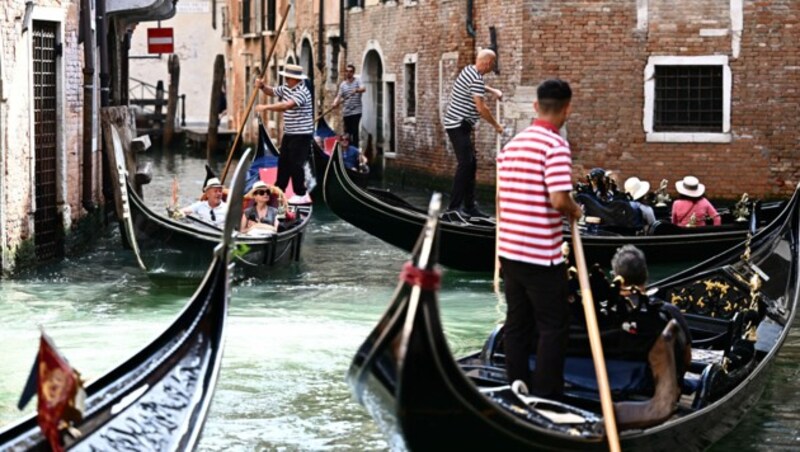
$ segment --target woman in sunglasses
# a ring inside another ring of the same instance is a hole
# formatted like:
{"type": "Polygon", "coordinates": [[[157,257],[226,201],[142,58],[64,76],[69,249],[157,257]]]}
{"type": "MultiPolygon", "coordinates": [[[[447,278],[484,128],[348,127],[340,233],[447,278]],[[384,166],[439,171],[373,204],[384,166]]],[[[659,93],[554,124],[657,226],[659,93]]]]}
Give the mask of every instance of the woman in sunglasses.
{"type": "Polygon", "coordinates": [[[253,205],[244,211],[240,229],[242,233],[247,233],[251,231],[258,232],[273,232],[277,231],[278,225],[278,209],[269,205],[270,195],[270,190],[266,183],[258,180],[253,186],[248,194],[254,201],[253,205]]]}

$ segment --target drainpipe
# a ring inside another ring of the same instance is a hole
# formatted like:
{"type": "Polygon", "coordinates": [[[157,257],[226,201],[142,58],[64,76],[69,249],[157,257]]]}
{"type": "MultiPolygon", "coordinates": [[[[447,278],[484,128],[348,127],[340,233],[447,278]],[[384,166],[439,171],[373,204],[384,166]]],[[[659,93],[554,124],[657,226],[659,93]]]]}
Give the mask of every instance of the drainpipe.
{"type": "Polygon", "coordinates": [[[82,205],[87,212],[93,212],[96,208],[92,195],[93,187],[93,120],[94,92],[95,88],[94,81],[94,49],[91,26],[91,13],[90,0],[81,0],[81,25],[80,32],[83,40],[84,52],[83,85],[84,89],[83,108],[83,144],[82,205]]]}
{"type": "Polygon", "coordinates": [[[474,0],[467,0],[467,6],[466,27],[466,31],[470,37],[475,38],[476,36],[476,31],[474,27],[474,0]]]}
{"type": "Polygon", "coordinates": [[[345,2],[348,0],[340,0],[339,22],[339,26],[340,46],[346,50],[347,46],[345,31],[345,2]]]}
{"type": "Polygon", "coordinates": [[[106,14],[106,0],[96,0],[96,17],[97,39],[100,56],[100,83],[101,87],[100,92],[101,106],[106,107],[110,105],[110,82],[109,67],[108,44],[107,34],[108,30],[106,14]]]}
{"type": "MultiPolygon", "coordinates": [[[[325,67],[324,46],[325,41],[324,32],[324,16],[325,0],[319,0],[318,36],[317,63],[316,65],[319,71],[323,71],[325,67]]],[[[324,79],[324,73],[323,75],[323,81],[324,79]]]]}

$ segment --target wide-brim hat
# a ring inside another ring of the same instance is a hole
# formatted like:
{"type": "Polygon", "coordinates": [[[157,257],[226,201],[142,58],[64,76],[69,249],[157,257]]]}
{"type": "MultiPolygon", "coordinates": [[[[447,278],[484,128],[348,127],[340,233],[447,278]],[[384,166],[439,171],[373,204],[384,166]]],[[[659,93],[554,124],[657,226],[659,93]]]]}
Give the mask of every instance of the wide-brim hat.
{"type": "Polygon", "coordinates": [[[279,71],[279,74],[287,78],[291,78],[299,80],[304,80],[308,78],[304,73],[303,68],[300,66],[291,64],[287,64],[282,71],[279,71]]]}
{"type": "Polygon", "coordinates": [[[677,191],[681,194],[690,197],[699,197],[703,195],[705,191],[705,186],[699,182],[698,178],[691,176],[686,176],[680,181],[676,182],[675,186],[677,191]]]}
{"type": "Polygon", "coordinates": [[[269,187],[265,182],[261,181],[256,181],[253,185],[250,190],[247,194],[248,197],[253,197],[255,192],[258,190],[265,190],[269,195],[270,189],[269,191],[269,187]]]}
{"type": "Polygon", "coordinates": [[[642,197],[650,191],[650,183],[646,181],[642,181],[637,177],[631,177],[626,180],[624,184],[624,188],[625,192],[629,194],[633,200],[637,200],[642,197]]]}
{"type": "Polygon", "coordinates": [[[220,180],[216,177],[212,177],[207,180],[203,189],[204,192],[211,188],[215,188],[218,187],[222,189],[223,185],[220,180]]]}

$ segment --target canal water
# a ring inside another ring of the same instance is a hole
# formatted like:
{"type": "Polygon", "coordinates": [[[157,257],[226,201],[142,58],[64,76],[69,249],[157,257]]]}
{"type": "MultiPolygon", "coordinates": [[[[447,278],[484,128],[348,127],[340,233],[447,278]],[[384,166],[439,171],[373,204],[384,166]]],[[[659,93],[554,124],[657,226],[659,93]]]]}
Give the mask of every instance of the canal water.
{"type": "MultiPolygon", "coordinates": [[[[343,222],[324,207],[316,206],[299,261],[276,269],[265,278],[240,280],[233,289],[221,375],[198,449],[206,451],[315,450],[384,450],[388,445],[361,406],[352,401],[344,377],[353,354],[379,318],[390,299],[407,254],[343,222]]],[[[43,327],[78,371],[91,380],[131,355],[165,328],[190,297],[196,282],[151,279],[138,268],[131,253],[122,249],[117,228],[111,228],[100,237],[91,252],[0,283],[0,427],[34,411],[35,400],[21,413],[15,405],[37,351],[39,326],[43,327]]],[[[800,334],[795,330],[779,354],[760,403],[729,436],[714,447],[719,450],[797,450],[800,446],[800,334]]],[[[442,315],[450,347],[456,356],[478,349],[503,312],[491,290],[491,275],[445,270],[440,296],[442,315]]],[[[172,175],[179,179],[181,204],[188,204],[204,182],[203,159],[181,151],[162,154],[156,151],[148,158],[153,162],[154,183],[145,187],[146,201],[159,210],[168,204],[172,175]]],[[[425,204],[426,192],[405,190],[416,203],[425,204]]],[[[663,274],[675,269],[652,269],[663,274]]]]}

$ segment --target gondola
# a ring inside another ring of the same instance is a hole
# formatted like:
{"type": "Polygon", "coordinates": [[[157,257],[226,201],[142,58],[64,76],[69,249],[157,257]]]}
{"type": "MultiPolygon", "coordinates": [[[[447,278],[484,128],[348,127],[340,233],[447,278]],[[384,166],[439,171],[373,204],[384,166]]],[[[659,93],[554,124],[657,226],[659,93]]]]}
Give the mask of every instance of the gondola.
{"type": "MultiPolygon", "coordinates": [[[[118,366],[86,386],[86,408],[81,422],[74,426],[81,434],[78,438],[67,432],[61,435],[66,450],[162,450],[181,451],[194,449],[199,441],[219,375],[223,351],[227,310],[230,298],[234,225],[238,225],[242,209],[240,199],[231,202],[224,232],[220,233],[220,242],[212,252],[211,263],[202,282],[188,303],[168,328],[141,350],[118,366]]],[[[33,415],[15,425],[0,430],[0,451],[44,451],[50,449],[33,415]]],[[[244,189],[245,164],[240,163],[234,173],[233,189],[244,189]]]]}
{"type": "MultiPolygon", "coordinates": [[[[501,333],[493,332],[482,351],[456,361],[452,356],[442,329],[436,293],[439,278],[433,270],[440,243],[436,211],[430,218],[416,247],[412,263],[406,264],[392,303],[353,359],[347,378],[355,398],[366,407],[386,435],[392,447],[419,450],[608,450],[591,359],[577,352],[567,357],[564,400],[550,401],[527,396],[519,385],[506,382],[501,333]]],[[[798,240],[800,232],[800,199],[797,191],[782,214],[749,240],[693,267],[652,285],[647,295],[684,305],[692,340],[691,363],[684,374],[675,413],[653,425],[620,428],[622,450],[702,450],[731,431],[758,400],[764,388],[771,365],[788,335],[798,301],[798,240]]],[[[640,399],[642,390],[623,386],[638,371],[624,366],[638,363],[615,360],[614,349],[604,345],[615,404],[640,399]]],[[[569,339],[581,338],[574,328],[569,339]]],[[[594,298],[601,313],[600,298],[594,298]]]]}
{"type": "MultiPolygon", "coordinates": [[[[425,211],[412,205],[390,191],[371,187],[365,189],[358,186],[343,169],[340,153],[335,150],[333,156],[333,164],[329,165],[323,183],[325,201],[333,212],[343,219],[368,233],[409,252],[415,244],[418,231],[426,222],[425,211]]],[[[698,262],[715,255],[744,240],[748,231],[748,222],[714,227],[681,228],[664,222],[652,229],[652,234],[638,235],[631,231],[616,231],[596,230],[582,226],[582,236],[587,261],[607,263],[617,248],[625,244],[633,244],[644,251],[652,263],[698,262]]],[[[444,213],[440,227],[440,262],[444,266],[463,271],[492,271],[494,264],[495,242],[495,224],[493,219],[467,219],[455,213],[444,213]]],[[[757,220],[758,225],[766,224],[769,216],[757,220]]],[[[776,213],[781,209],[772,204],[769,210],[776,213]]],[[[565,231],[565,240],[569,240],[570,234],[565,231]]]]}
{"type": "MultiPolygon", "coordinates": [[[[326,139],[335,138],[336,134],[323,117],[317,121],[315,133],[315,138],[321,138],[323,144],[322,148],[315,139],[312,146],[312,160],[317,181],[317,185],[312,192],[313,199],[323,199],[321,186],[327,167],[331,159],[328,152],[324,150],[326,139]]],[[[361,171],[347,168],[346,172],[355,185],[363,188],[367,186],[370,174],[369,171],[361,171]]]]}
{"type": "MultiPolygon", "coordinates": [[[[120,178],[118,198],[123,206],[121,229],[125,240],[136,252],[142,266],[153,276],[188,278],[200,277],[207,266],[211,252],[219,241],[222,231],[214,225],[192,217],[174,219],[153,211],[135,191],[124,168],[118,163],[125,161],[119,147],[115,146],[116,160],[120,178]]],[[[278,232],[266,235],[238,235],[235,241],[237,252],[235,258],[241,270],[249,274],[258,274],[266,272],[273,266],[299,259],[305,230],[311,217],[312,207],[308,205],[294,206],[296,217],[292,222],[282,223],[278,232]]]]}

